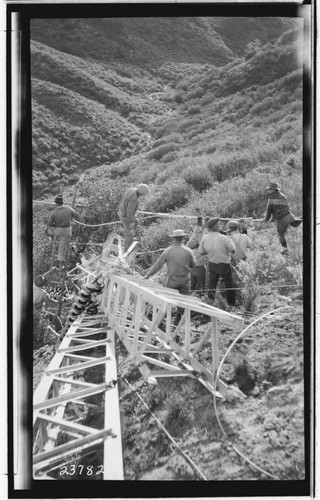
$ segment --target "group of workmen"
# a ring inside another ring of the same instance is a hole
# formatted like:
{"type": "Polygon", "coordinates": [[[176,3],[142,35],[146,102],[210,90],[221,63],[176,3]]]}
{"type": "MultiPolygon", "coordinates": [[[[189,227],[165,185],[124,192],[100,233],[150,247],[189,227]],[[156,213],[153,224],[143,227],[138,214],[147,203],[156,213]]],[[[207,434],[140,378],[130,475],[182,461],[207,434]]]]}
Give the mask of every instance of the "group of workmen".
{"type": "MultiPolygon", "coordinates": [[[[247,251],[252,247],[252,243],[243,224],[243,220],[230,220],[224,232],[220,227],[220,217],[208,217],[203,221],[202,216],[198,218],[191,237],[182,229],[175,229],[169,236],[172,242],[171,246],[163,251],[152,267],[147,271],[145,278],[149,278],[155,274],[166,264],[167,272],[167,287],[176,289],[183,294],[189,294],[191,290],[207,290],[208,297],[214,301],[218,283],[221,278],[225,285],[227,302],[231,306],[235,305],[236,297],[232,269],[237,266],[240,261],[247,259],[247,251]],[[189,238],[186,245],[182,244],[189,238]]],[[[267,186],[268,204],[264,221],[276,222],[280,242],[282,246],[282,254],[288,254],[287,243],[285,234],[289,226],[296,227],[302,223],[302,219],[294,216],[290,210],[286,196],[282,193],[276,183],[272,182],[267,186]]],[[[71,238],[71,225],[75,212],[71,207],[63,205],[63,197],[59,195],[55,198],[56,208],[51,212],[48,222],[48,234],[59,239],[58,260],[60,269],[64,269],[66,250],[71,238]]],[[[128,251],[134,240],[137,232],[138,222],[136,215],[140,197],[148,195],[151,189],[145,184],[140,184],[136,187],[132,187],[127,190],[121,200],[118,214],[124,230],[124,251],[128,251]]]]}
{"type": "Polygon", "coordinates": [[[206,290],[209,299],[214,302],[217,286],[220,279],[224,282],[228,306],[236,306],[236,296],[233,275],[233,269],[240,261],[247,258],[247,250],[252,247],[252,243],[245,229],[241,229],[238,221],[228,221],[227,230],[223,231],[220,227],[220,217],[206,218],[203,226],[202,217],[198,217],[196,225],[191,236],[184,246],[183,241],[188,235],[184,230],[176,229],[169,235],[172,240],[172,245],[163,251],[153,266],[148,271],[145,278],[149,278],[155,274],[166,264],[168,277],[167,286],[187,295],[193,290],[197,291],[206,290]]]}
{"type": "MultiPolygon", "coordinates": [[[[189,235],[183,229],[175,229],[169,236],[172,241],[171,246],[163,251],[155,263],[147,272],[145,279],[149,278],[158,272],[166,263],[167,273],[167,287],[178,290],[181,294],[188,294],[193,290],[206,290],[208,297],[214,301],[217,287],[219,280],[224,281],[227,301],[230,306],[236,306],[236,296],[233,276],[233,272],[241,260],[246,260],[248,249],[252,248],[252,243],[243,224],[244,220],[229,220],[225,232],[220,227],[220,217],[206,217],[204,225],[202,217],[198,217],[194,230],[186,245],[182,244],[189,235]]],[[[302,222],[302,218],[296,218],[290,210],[287,198],[280,190],[277,184],[271,181],[267,187],[268,203],[264,221],[276,222],[279,239],[282,246],[282,255],[288,254],[287,243],[285,234],[289,226],[298,227],[302,222]]],[[[125,194],[120,204],[119,215],[124,227],[125,237],[125,251],[129,248],[135,238],[138,222],[136,215],[140,196],[149,194],[149,187],[145,184],[141,184],[136,188],[130,188],[125,194]]]]}

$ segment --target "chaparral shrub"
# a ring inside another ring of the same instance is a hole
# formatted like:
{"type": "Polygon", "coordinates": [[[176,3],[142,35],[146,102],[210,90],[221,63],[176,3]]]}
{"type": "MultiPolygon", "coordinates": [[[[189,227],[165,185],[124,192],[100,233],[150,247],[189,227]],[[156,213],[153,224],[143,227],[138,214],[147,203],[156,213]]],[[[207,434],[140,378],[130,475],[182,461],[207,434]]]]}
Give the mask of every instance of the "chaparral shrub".
{"type": "Polygon", "coordinates": [[[175,180],[171,181],[169,180],[162,185],[158,187],[158,190],[152,198],[146,202],[146,210],[157,212],[167,212],[180,207],[186,204],[189,200],[192,193],[192,187],[183,180],[175,180]]]}

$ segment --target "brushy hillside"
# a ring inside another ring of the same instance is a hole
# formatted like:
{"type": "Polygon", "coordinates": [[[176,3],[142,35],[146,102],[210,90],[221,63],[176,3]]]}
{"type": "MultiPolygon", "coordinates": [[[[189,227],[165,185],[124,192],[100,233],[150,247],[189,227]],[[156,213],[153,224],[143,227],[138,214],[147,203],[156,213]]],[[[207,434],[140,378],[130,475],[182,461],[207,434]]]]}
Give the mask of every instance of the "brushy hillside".
{"type": "Polygon", "coordinates": [[[221,66],[233,59],[234,55],[243,53],[249,43],[258,38],[263,44],[278,37],[286,30],[293,26],[295,21],[289,19],[277,18],[183,17],[159,17],[147,18],[131,17],[123,18],[49,19],[33,20],[31,25],[32,39],[53,47],[59,51],[108,64],[112,62],[157,69],[167,62],[182,63],[208,63],[221,66]]]}
{"type": "MultiPolygon", "coordinates": [[[[62,191],[66,204],[71,203],[79,176],[76,221],[73,225],[69,267],[100,253],[108,234],[115,231],[123,237],[123,229],[117,214],[120,201],[126,189],[139,182],[147,182],[151,187],[149,195],[141,198],[139,210],[166,212],[180,217],[138,216],[138,252],[130,267],[142,277],[155,261],[161,250],[170,244],[169,234],[176,228],[183,228],[190,236],[197,216],[262,219],[267,205],[266,187],[270,181],[278,182],[287,197],[292,211],[297,217],[302,215],[302,64],[300,56],[299,20],[278,18],[220,18],[43,19],[33,20],[31,25],[34,197],[52,201],[62,191]]],[[[290,304],[291,309],[257,325],[235,345],[223,367],[222,378],[229,386],[227,398],[218,403],[218,412],[229,439],[224,440],[215,417],[212,396],[191,379],[161,380],[159,386],[143,388],[141,394],[157,417],[210,481],[253,480],[267,479],[263,472],[251,468],[233,451],[232,442],[255,464],[282,480],[301,480],[305,477],[303,383],[303,351],[309,335],[304,331],[302,298],[303,268],[303,227],[289,228],[287,234],[289,254],[283,255],[274,223],[248,221],[248,233],[254,245],[234,272],[237,298],[236,314],[243,316],[246,325],[266,312],[290,304]]],[[[121,380],[120,386],[125,480],[195,480],[199,478],[156,425],[143,405],[121,380]]],[[[33,278],[49,269],[53,242],[45,237],[46,222],[54,204],[35,203],[33,217],[33,278]]],[[[48,360],[42,353],[53,354],[48,345],[40,349],[34,359],[34,385],[42,375],[48,360]]],[[[236,332],[224,328],[219,339],[219,362],[235,338],[236,332]]],[[[132,370],[120,345],[120,374],[135,383],[140,374],[132,370]]],[[[48,319],[44,318],[33,330],[34,346],[43,346],[48,319]]],[[[200,318],[192,318],[192,342],[198,342],[207,327],[200,318]]],[[[219,285],[214,306],[228,310],[223,287],[219,285]]],[[[199,351],[203,363],[209,362],[210,341],[208,337],[199,351]]],[[[165,285],[163,269],[150,279],[165,285]]]]}
{"type": "Polygon", "coordinates": [[[127,176],[129,182],[140,180],[160,184],[182,175],[186,183],[198,191],[203,191],[231,176],[245,175],[247,171],[267,163],[279,167],[290,161],[294,167],[301,169],[301,117],[302,75],[298,55],[297,21],[278,18],[235,20],[231,18],[152,18],[136,19],[53,19],[33,20],[31,26],[34,198],[47,197],[74,184],[83,171],[96,168],[96,176],[127,176]],[[237,48],[234,41],[236,32],[239,36],[237,48]],[[283,34],[290,26],[296,29],[283,34]]]}

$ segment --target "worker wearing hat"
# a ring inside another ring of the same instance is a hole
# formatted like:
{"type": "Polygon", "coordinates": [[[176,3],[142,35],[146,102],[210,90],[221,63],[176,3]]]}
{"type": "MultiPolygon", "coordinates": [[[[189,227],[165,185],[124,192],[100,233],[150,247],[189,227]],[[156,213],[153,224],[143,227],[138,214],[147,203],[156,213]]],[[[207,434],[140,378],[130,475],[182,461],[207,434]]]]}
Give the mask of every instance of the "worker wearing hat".
{"type": "Polygon", "coordinates": [[[136,216],[136,212],[138,208],[139,202],[139,198],[148,194],[150,190],[149,186],[145,184],[139,184],[136,188],[134,187],[128,189],[125,193],[120,203],[119,208],[118,214],[123,225],[124,229],[125,236],[124,241],[124,251],[126,252],[134,241],[135,235],[137,230],[138,222],[136,216]]]}
{"type": "Polygon", "coordinates": [[[162,252],[162,253],[155,263],[147,273],[145,277],[148,278],[156,274],[166,263],[167,271],[167,287],[178,290],[182,294],[188,295],[190,292],[190,275],[191,269],[195,268],[196,265],[194,257],[191,249],[183,245],[183,238],[189,235],[182,229],[174,229],[169,236],[172,240],[172,245],[162,252]]]}
{"type": "Polygon", "coordinates": [[[206,284],[206,257],[200,254],[199,249],[201,239],[204,234],[207,234],[208,230],[206,229],[204,230],[202,226],[202,217],[198,215],[196,225],[195,225],[191,236],[187,244],[187,245],[192,251],[195,259],[196,267],[191,270],[190,290],[201,290],[205,288],[206,284]]]}
{"type": "Polygon", "coordinates": [[[220,278],[221,277],[225,284],[227,301],[230,306],[235,305],[235,294],[232,276],[231,261],[231,257],[235,252],[235,247],[233,242],[225,235],[220,233],[220,217],[214,217],[208,221],[207,225],[209,232],[208,234],[204,235],[200,243],[199,252],[208,257],[209,261],[208,297],[214,301],[216,288],[220,278]]]}
{"type": "Polygon", "coordinates": [[[227,222],[228,236],[231,239],[235,246],[236,250],[232,257],[232,263],[236,264],[242,260],[246,260],[247,256],[247,250],[252,248],[252,244],[251,240],[248,235],[240,232],[240,223],[232,220],[227,222]]]}
{"type": "Polygon", "coordinates": [[[277,224],[277,230],[279,237],[280,242],[283,248],[281,253],[284,255],[288,253],[287,246],[287,242],[285,236],[285,234],[290,224],[293,227],[298,227],[302,222],[302,218],[297,219],[292,213],[289,208],[287,197],[281,192],[279,188],[277,183],[270,182],[266,189],[268,194],[268,201],[265,219],[265,222],[274,222],[274,220],[277,224]]]}
{"type": "Polygon", "coordinates": [[[55,199],[56,208],[51,212],[48,222],[48,233],[53,235],[59,239],[58,255],[57,260],[58,260],[60,269],[63,269],[65,261],[67,249],[71,238],[71,222],[75,215],[75,211],[71,207],[63,205],[63,199],[62,195],[57,195],[55,199]]]}

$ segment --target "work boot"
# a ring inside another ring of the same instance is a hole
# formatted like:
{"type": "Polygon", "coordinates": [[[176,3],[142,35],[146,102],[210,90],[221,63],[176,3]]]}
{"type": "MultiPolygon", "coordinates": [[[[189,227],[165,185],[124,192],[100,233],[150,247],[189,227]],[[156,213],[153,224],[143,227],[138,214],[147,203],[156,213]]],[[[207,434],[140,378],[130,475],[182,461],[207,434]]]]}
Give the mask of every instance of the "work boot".
{"type": "Polygon", "coordinates": [[[300,219],[297,219],[289,224],[291,225],[291,226],[296,228],[297,227],[303,222],[302,218],[298,218],[300,219]]]}

